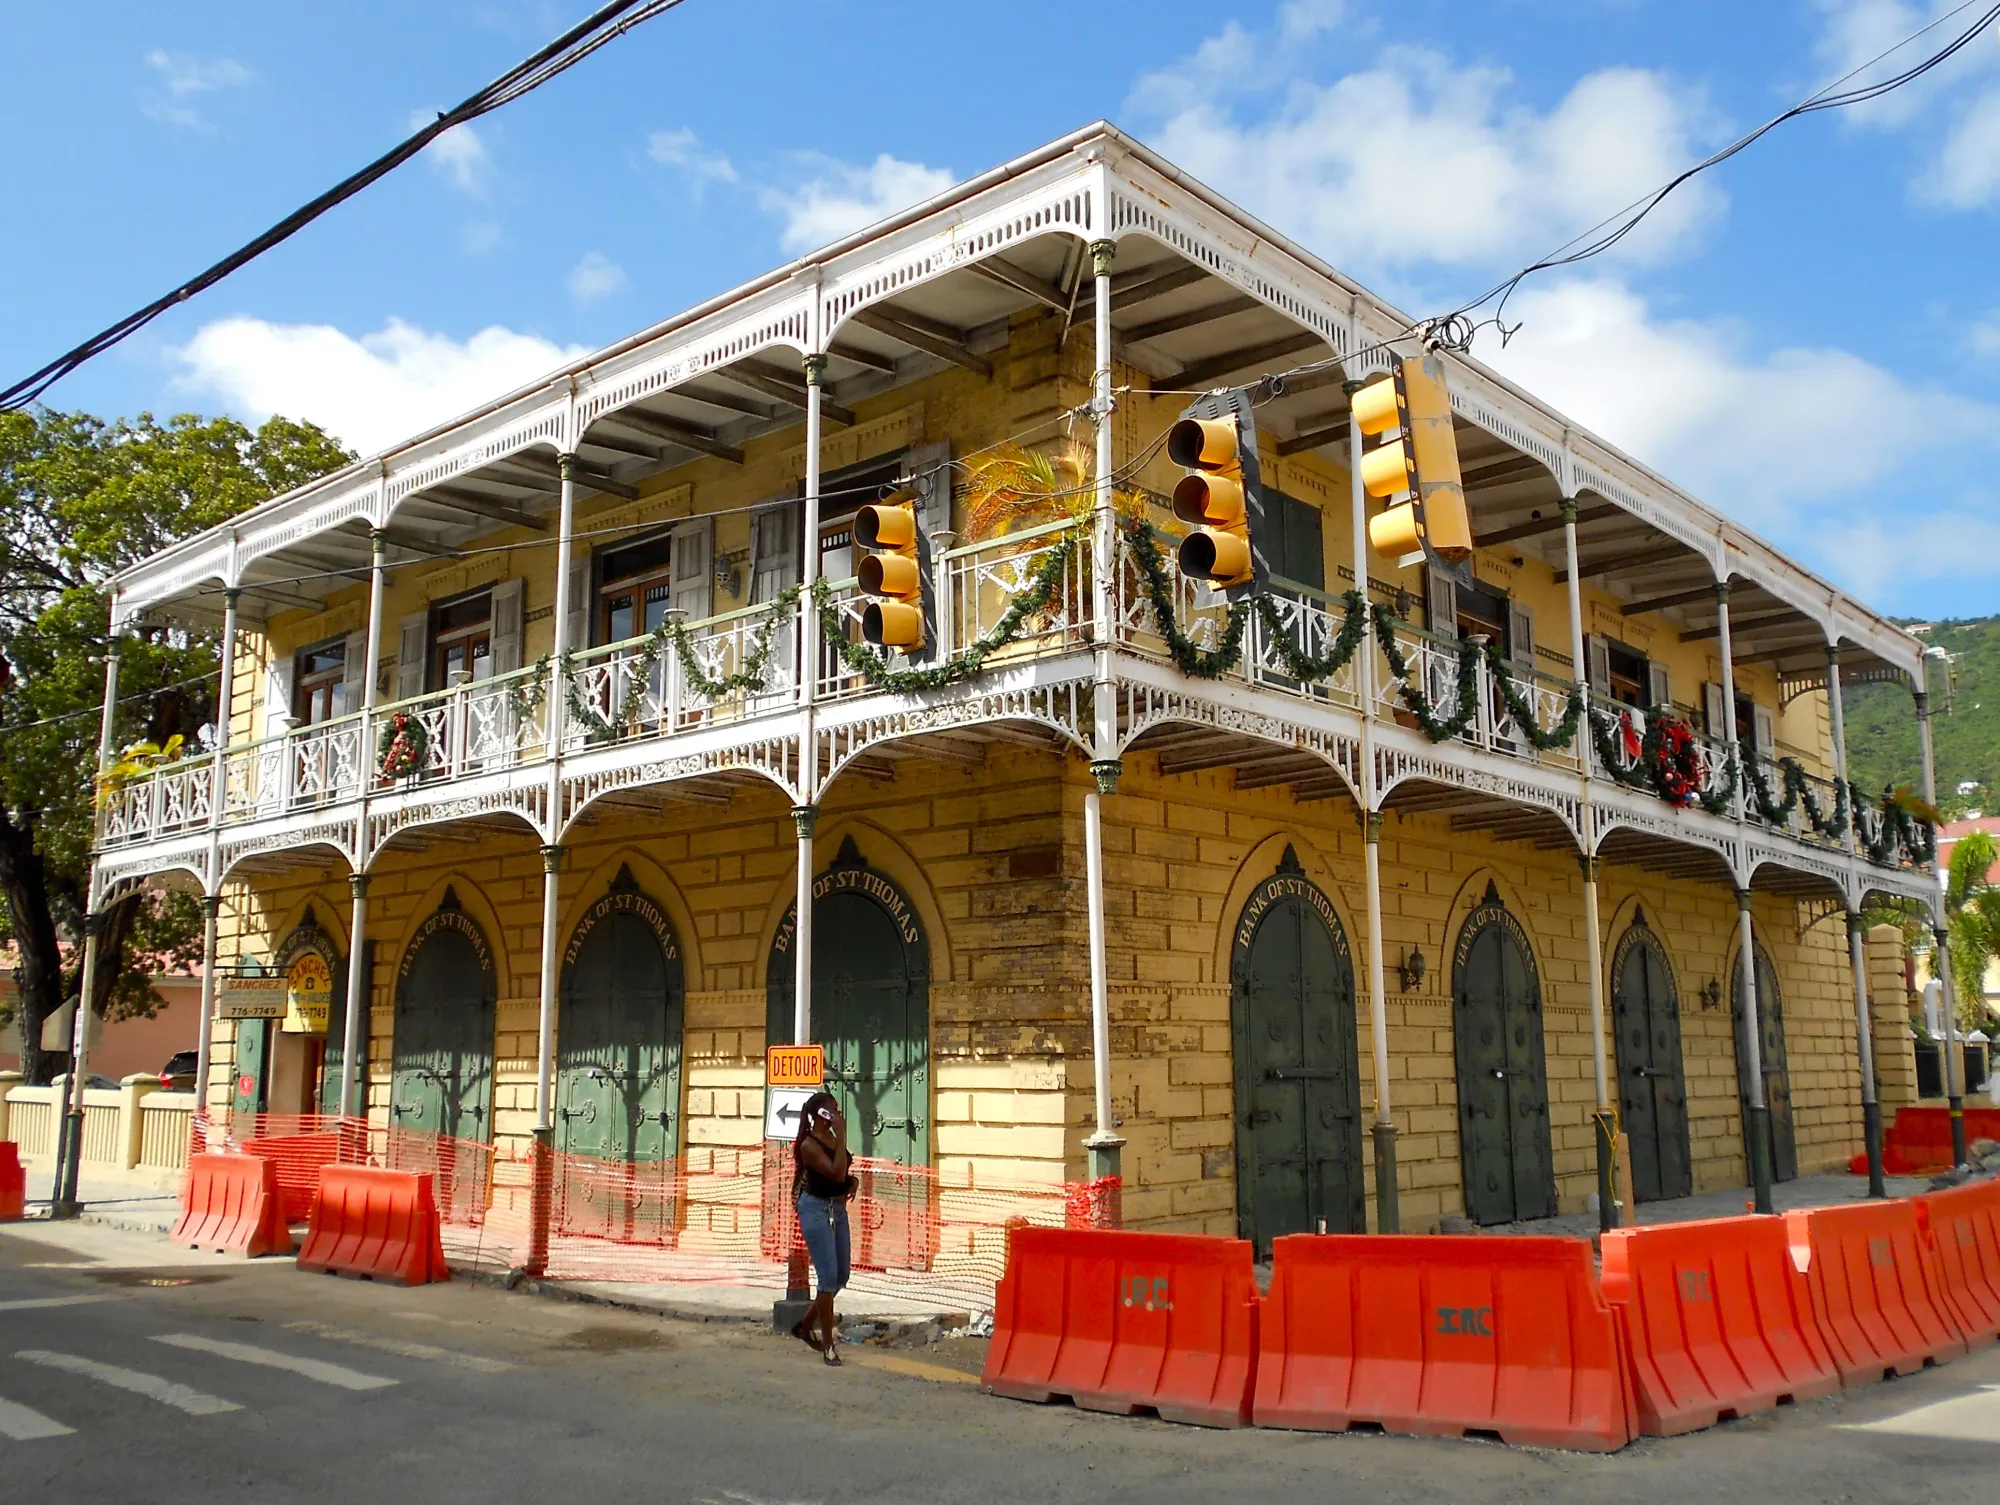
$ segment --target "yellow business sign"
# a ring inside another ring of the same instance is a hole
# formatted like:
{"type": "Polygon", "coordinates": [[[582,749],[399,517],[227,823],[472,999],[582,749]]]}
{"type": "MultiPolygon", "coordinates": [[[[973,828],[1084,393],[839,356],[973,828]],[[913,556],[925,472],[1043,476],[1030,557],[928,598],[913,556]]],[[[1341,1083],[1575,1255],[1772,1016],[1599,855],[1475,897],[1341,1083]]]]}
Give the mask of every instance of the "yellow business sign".
{"type": "Polygon", "coordinates": [[[333,980],[328,961],[316,951],[305,951],[294,960],[285,978],[286,992],[282,1029],[288,1033],[325,1034],[328,1028],[332,998],[333,980]]]}

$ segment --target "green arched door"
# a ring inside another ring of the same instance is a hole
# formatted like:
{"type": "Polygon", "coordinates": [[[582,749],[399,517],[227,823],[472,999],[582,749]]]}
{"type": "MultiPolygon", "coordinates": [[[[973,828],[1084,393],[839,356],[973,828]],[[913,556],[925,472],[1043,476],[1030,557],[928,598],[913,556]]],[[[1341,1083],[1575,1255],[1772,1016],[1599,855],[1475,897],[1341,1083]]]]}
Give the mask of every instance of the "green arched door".
{"type": "MultiPolygon", "coordinates": [[[[1775,966],[1768,952],[1759,943],[1755,949],[1757,1001],[1760,1030],[1760,1061],[1769,1121],[1768,1144],[1772,1178],[1780,1183],[1798,1176],[1796,1141],[1792,1118],[1782,998],[1775,966]]],[[[1732,968],[1730,989],[1736,1051],[1741,1121],[1745,1126],[1747,1159],[1750,1089],[1740,951],[1732,968]]]]}
{"type": "Polygon", "coordinates": [[[460,1153],[458,1141],[486,1142],[491,1135],[495,996],[491,953],[483,934],[448,890],[444,905],[420,927],[399,966],[394,1019],[390,1113],[391,1161],[402,1168],[433,1171],[440,1208],[449,1217],[468,1218],[483,1210],[487,1180],[485,1155],[460,1153]]]}
{"type": "Polygon", "coordinates": [[[684,988],[680,953],[666,914],[621,871],[609,892],[585,915],[567,949],[562,979],[556,1081],[556,1147],[566,1156],[557,1219],[562,1230],[664,1243],[675,1229],[674,1170],[678,1148],[684,988]]]}
{"type": "Polygon", "coordinates": [[[1327,899],[1301,874],[1289,850],[1279,872],[1253,892],[1238,921],[1232,964],[1232,1036],[1234,1063],[1238,1229],[1263,1257],[1274,1237],[1301,1232],[1366,1232],[1353,970],[1344,931],[1327,899]]]}
{"type": "Polygon", "coordinates": [[[1676,986],[1662,945],[1641,914],[1621,939],[1613,959],[1613,1017],[1621,1116],[1630,1147],[1635,1198],[1642,1202],[1686,1196],[1691,1193],[1691,1164],[1682,1047],[1676,986]]]}
{"type": "Polygon", "coordinates": [[[1539,978],[1526,935],[1492,889],[1463,925],[1454,957],[1454,1026],[1463,1185],[1467,1216],[1481,1225],[1552,1216],[1558,1211],[1553,1168],[1539,978]]]}

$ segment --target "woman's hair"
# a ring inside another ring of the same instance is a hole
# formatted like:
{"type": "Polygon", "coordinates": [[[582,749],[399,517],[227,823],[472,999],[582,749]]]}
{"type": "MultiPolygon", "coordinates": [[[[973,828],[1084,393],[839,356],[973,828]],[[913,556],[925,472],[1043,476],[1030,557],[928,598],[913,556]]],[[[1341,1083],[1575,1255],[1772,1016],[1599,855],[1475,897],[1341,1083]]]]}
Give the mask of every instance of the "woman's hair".
{"type": "Polygon", "coordinates": [[[812,1125],[820,1115],[837,1111],[837,1099],[829,1092],[822,1090],[809,1097],[802,1106],[794,1143],[802,1142],[811,1132],[812,1125]]]}

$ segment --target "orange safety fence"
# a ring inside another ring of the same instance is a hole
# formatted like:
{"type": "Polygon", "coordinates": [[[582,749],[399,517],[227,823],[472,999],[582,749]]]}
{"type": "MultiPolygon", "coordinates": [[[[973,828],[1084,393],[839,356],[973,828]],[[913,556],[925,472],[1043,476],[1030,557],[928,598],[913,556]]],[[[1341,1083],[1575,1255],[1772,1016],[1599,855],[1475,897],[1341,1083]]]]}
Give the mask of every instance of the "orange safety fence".
{"type": "MultiPolygon", "coordinates": [[[[1895,1175],[1927,1175],[1949,1169],[1954,1161],[1953,1138],[1948,1108],[1908,1105],[1900,1107],[1883,1140],[1883,1162],[1885,1173],[1895,1175]]],[[[1984,1139],[2000,1141],[2000,1109],[1967,1107],[1963,1110],[1964,1132],[1968,1144],[1984,1139]]],[[[1849,1159],[1850,1172],[1863,1175],[1868,1170],[1866,1152],[1849,1159]]]]}
{"type": "MultiPolygon", "coordinates": [[[[669,1160],[624,1162],[558,1152],[547,1156],[548,1240],[542,1272],[554,1279],[784,1288],[787,1255],[797,1240],[790,1145],[776,1142],[740,1148],[698,1149],[669,1160]]],[[[969,1311],[989,1309],[1005,1264],[1006,1230],[1012,1224],[1078,1228],[1100,1226],[1116,1211],[1119,1181],[1026,1183],[858,1158],[859,1193],[849,1204],[854,1293],[969,1311]]],[[[532,1144],[501,1146],[329,1115],[239,1114],[196,1118],[194,1149],[259,1154],[275,1164],[286,1217],[295,1223],[308,1217],[322,1165],[366,1165],[431,1175],[448,1261],[456,1267],[496,1270],[532,1267],[537,1173],[532,1144]]]]}
{"type": "Polygon", "coordinates": [[[1915,1198],[1936,1257],[1940,1284],[1938,1296],[1949,1317],[1969,1343],[1982,1344],[2000,1335],[2000,1182],[1985,1180],[1915,1198]]]}

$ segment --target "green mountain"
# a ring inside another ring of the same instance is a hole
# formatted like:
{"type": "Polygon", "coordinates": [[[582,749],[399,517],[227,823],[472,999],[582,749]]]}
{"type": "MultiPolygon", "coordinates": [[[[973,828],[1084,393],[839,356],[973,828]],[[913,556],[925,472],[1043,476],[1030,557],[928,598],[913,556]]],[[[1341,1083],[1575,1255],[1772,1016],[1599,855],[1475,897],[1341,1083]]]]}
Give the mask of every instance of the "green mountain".
{"type": "MultiPolygon", "coordinates": [[[[1951,656],[1951,694],[1946,694],[1945,674],[1933,663],[1931,677],[1938,802],[1950,816],[1972,807],[2000,813],[1996,798],[2000,793],[2000,617],[1934,623],[1926,638],[1951,656]],[[1966,780],[1983,786],[1976,792],[1962,797],[1955,789],[1966,780]]],[[[1846,694],[1847,736],[1852,775],[1862,788],[1872,793],[1893,782],[1920,787],[1919,745],[1910,693],[1901,686],[1881,684],[1850,687],[1846,694]]]]}

